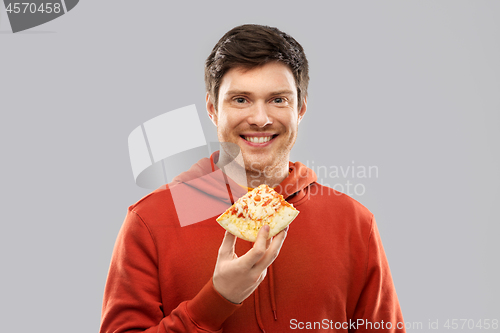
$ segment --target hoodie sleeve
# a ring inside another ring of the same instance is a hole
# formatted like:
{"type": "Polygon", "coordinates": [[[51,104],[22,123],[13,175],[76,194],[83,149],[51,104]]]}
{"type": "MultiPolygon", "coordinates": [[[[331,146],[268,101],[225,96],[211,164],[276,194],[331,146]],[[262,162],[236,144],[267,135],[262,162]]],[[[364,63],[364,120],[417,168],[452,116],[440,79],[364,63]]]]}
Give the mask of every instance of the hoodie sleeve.
{"type": "Polygon", "coordinates": [[[353,332],[371,332],[381,330],[385,332],[405,332],[404,322],[399,303],[387,260],[376,223],[375,218],[372,217],[370,234],[368,242],[368,256],[365,277],[365,283],[356,307],[352,321],[357,323],[356,329],[348,331],[353,332]]]}
{"type": "Polygon", "coordinates": [[[120,231],[114,249],[104,293],[100,333],[135,332],[222,332],[222,326],[224,322],[240,305],[236,305],[223,298],[214,288],[211,279],[193,299],[182,302],[170,313],[164,313],[161,298],[158,271],[158,260],[156,247],[147,226],[135,212],[130,210],[120,231]]]}

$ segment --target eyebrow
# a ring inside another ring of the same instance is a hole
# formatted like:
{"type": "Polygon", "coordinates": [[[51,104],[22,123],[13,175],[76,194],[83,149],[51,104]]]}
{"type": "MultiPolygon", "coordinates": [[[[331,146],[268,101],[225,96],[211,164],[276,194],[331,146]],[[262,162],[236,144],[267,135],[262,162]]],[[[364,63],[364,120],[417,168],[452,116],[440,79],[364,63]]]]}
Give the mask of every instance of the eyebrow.
{"type": "MultiPolygon", "coordinates": [[[[252,95],[252,93],[247,91],[239,90],[229,90],[231,91],[227,91],[225,95],[236,95],[240,94],[245,95],[252,95]]],[[[282,90],[270,93],[269,95],[293,95],[293,91],[284,89],[286,90],[282,90]]]]}

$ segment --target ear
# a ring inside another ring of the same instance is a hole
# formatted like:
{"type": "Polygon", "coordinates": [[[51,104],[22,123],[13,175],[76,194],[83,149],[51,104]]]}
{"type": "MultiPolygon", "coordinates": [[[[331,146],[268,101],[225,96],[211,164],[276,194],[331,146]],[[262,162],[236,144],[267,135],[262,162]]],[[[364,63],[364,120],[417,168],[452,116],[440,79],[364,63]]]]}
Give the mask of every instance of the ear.
{"type": "Polygon", "coordinates": [[[305,97],[303,101],[302,106],[298,113],[298,123],[300,124],[301,121],[305,114],[307,110],[307,97],[305,97]]]}
{"type": "Polygon", "coordinates": [[[210,118],[215,126],[218,126],[217,111],[216,111],[213,103],[208,92],[206,94],[206,107],[209,118],[210,118]]]}

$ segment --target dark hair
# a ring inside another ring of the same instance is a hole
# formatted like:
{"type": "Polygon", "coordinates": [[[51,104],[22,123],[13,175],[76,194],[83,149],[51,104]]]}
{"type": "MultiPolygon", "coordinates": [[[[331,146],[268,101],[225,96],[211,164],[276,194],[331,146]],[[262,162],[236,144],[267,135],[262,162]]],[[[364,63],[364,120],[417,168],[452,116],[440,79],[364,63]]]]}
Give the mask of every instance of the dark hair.
{"type": "Polygon", "coordinates": [[[298,108],[300,110],[303,100],[307,95],[307,90],[309,81],[308,68],[308,63],[303,48],[294,38],[274,27],[251,24],[245,24],[232,29],[225,34],[214,47],[205,64],[205,79],[206,89],[212,99],[215,109],[217,110],[218,97],[220,85],[223,77],[231,68],[242,67],[246,69],[250,69],[261,66],[273,61],[280,61],[287,65],[291,70],[293,74],[297,88],[298,108]]]}

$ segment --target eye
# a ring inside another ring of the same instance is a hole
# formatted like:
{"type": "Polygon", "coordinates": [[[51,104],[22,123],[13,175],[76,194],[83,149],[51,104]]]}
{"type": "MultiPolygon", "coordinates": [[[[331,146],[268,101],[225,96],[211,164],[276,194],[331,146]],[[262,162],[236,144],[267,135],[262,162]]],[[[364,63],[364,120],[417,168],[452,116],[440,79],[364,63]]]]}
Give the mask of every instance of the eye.
{"type": "Polygon", "coordinates": [[[235,102],[239,104],[242,104],[246,102],[246,99],[241,97],[238,97],[234,99],[235,102]]]}
{"type": "Polygon", "coordinates": [[[283,103],[284,101],[284,99],[280,97],[276,98],[274,100],[275,103],[283,103]]]}

